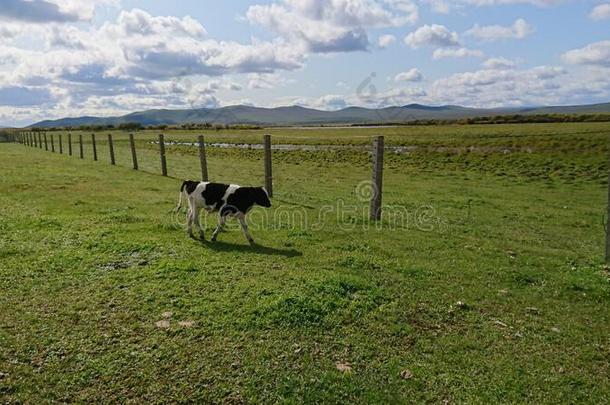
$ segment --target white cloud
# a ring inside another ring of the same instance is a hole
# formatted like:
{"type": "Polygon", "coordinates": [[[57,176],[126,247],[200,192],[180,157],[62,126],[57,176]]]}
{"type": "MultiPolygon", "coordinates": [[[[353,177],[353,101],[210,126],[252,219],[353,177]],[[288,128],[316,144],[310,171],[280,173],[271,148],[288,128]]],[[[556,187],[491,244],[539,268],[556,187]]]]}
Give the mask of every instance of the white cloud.
{"type": "Polygon", "coordinates": [[[448,14],[451,10],[451,5],[449,1],[441,0],[424,0],[425,3],[429,4],[432,11],[436,13],[443,14],[448,14]]]}
{"type": "Polygon", "coordinates": [[[0,11],[0,20],[7,20],[20,21],[30,23],[62,23],[80,21],[90,21],[93,17],[96,6],[105,5],[115,5],[119,2],[116,0],[11,0],[2,0],[0,11]]]}
{"type": "Polygon", "coordinates": [[[461,3],[476,6],[491,6],[500,5],[523,4],[528,4],[543,7],[551,6],[559,4],[566,0],[458,0],[457,3],[461,3]]]}
{"type": "Polygon", "coordinates": [[[118,18],[117,23],[118,27],[124,35],[129,36],[134,34],[141,35],[161,35],[165,34],[178,35],[183,35],[195,38],[203,37],[207,32],[201,24],[190,16],[186,16],[180,19],[172,16],[157,16],[153,17],[145,11],[140,9],[132,9],[134,10],[121,12],[118,18]]]}
{"type": "Polygon", "coordinates": [[[248,75],[248,89],[271,89],[288,83],[288,80],[287,80],[278,74],[270,74],[252,73],[248,75]]]}
{"type": "Polygon", "coordinates": [[[22,28],[21,25],[17,24],[7,23],[3,23],[5,24],[0,25],[0,39],[4,39],[5,40],[14,38],[22,32],[22,28]]]}
{"type": "Polygon", "coordinates": [[[605,3],[607,4],[602,4],[595,6],[589,15],[590,19],[597,20],[610,19],[610,3],[605,3]]]}
{"type": "Polygon", "coordinates": [[[441,48],[434,51],[433,55],[433,59],[438,59],[456,57],[454,58],[475,57],[483,57],[484,53],[480,50],[466,48],[462,47],[463,48],[441,48]]]}
{"type": "MultiPolygon", "coordinates": [[[[17,115],[26,102],[30,103],[28,115],[33,121],[44,108],[46,118],[70,115],[104,115],[149,108],[185,108],[221,105],[216,93],[238,91],[242,88],[237,82],[220,78],[226,75],[245,73],[257,73],[263,76],[282,70],[293,70],[301,67],[305,57],[299,48],[278,39],[272,42],[253,40],[248,45],[230,41],[220,41],[209,38],[200,23],[189,17],[175,17],[153,16],[143,10],[121,11],[115,21],[80,29],[78,25],[62,24],[15,23],[11,21],[0,23],[0,35],[7,38],[0,45],[0,97],[4,106],[1,114],[17,115]],[[37,43],[43,46],[24,47],[22,43],[37,43]],[[213,76],[219,79],[204,81],[202,76],[213,76]],[[12,99],[13,107],[5,106],[12,99]]],[[[279,79],[267,79],[277,84],[279,79]]]]}
{"type": "MultiPolygon", "coordinates": [[[[510,69],[486,69],[470,72],[458,73],[435,81],[430,90],[431,99],[438,103],[450,103],[478,107],[490,107],[532,105],[544,105],[561,103],[570,98],[574,99],[574,88],[582,88],[582,83],[576,83],[578,76],[569,76],[564,68],[550,66],[540,66],[526,70],[510,69]]],[[[606,90],[601,87],[597,91],[610,91],[610,81],[606,79],[604,85],[606,90]]]]}
{"type": "Polygon", "coordinates": [[[393,35],[383,35],[378,38],[378,44],[380,48],[384,49],[396,42],[396,37],[393,35]]]}
{"type": "Polygon", "coordinates": [[[394,81],[397,82],[404,81],[415,82],[419,82],[423,80],[423,76],[419,70],[415,68],[413,68],[405,72],[402,72],[398,74],[394,77],[394,81]]]}
{"type": "Polygon", "coordinates": [[[513,25],[507,27],[498,25],[482,26],[475,24],[472,28],[465,32],[465,35],[473,37],[478,40],[483,41],[495,41],[505,39],[523,39],[534,32],[534,28],[523,19],[517,19],[513,25]]]}
{"type": "Polygon", "coordinates": [[[445,26],[433,24],[435,25],[425,25],[412,32],[405,37],[405,43],[415,49],[424,46],[430,46],[447,47],[459,45],[459,38],[457,32],[450,32],[445,26]]]}
{"type": "Polygon", "coordinates": [[[596,65],[606,67],[610,67],[610,40],[606,40],[589,44],[583,48],[571,50],[562,55],[562,59],[566,62],[571,64],[592,65],[596,65]]]}
{"type": "Polygon", "coordinates": [[[496,57],[494,58],[490,58],[485,61],[482,65],[487,69],[509,69],[517,67],[517,62],[506,58],[500,57],[496,57]]]}
{"type": "Polygon", "coordinates": [[[367,50],[370,44],[366,29],[399,26],[417,21],[418,15],[418,7],[409,0],[304,0],[284,0],[267,5],[254,5],[249,8],[246,15],[250,22],[267,28],[294,43],[301,43],[305,50],[315,53],[345,52],[367,50]]]}
{"type": "Polygon", "coordinates": [[[331,94],[322,96],[310,102],[306,102],[306,104],[312,107],[321,109],[326,110],[338,110],[346,108],[348,106],[348,102],[344,96],[340,95],[331,94]]]}

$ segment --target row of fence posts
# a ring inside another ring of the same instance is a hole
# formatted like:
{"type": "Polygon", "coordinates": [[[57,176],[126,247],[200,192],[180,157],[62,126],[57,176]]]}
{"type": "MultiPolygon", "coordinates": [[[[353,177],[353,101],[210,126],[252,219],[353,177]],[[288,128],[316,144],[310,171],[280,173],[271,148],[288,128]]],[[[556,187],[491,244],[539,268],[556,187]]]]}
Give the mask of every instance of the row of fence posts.
{"type": "MultiPolygon", "coordinates": [[[[384,136],[374,138],[373,149],[373,159],[372,190],[370,202],[370,220],[379,221],[382,217],[383,162],[384,158],[384,136]]],[[[264,135],[264,159],[265,187],[270,197],[273,196],[272,151],[271,135],[264,135]]],[[[18,142],[28,146],[49,150],[49,141],[46,133],[36,132],[19,133],[18,142]]],[[[209,180],[206,152],[204,137],[200,135],[197,142],[201,169],[201,177],[204,182],[209,180]]],[[[159,148],[162,176],[168,176],[166,153],[164,135],[159,134],[159,148]]],[[[139,170],[134,134],[130,133],[129,138],[133,170],[139,170]]],[[[115,151],[112,134],[108,134],[109,156],[111,165],[116,165],[115,151]]],[[[98,154],[96,140],[96,135],[92,132],[91,139],[93,158],[94,162],[98,160],[98,154]]],[[[83,135],[79,134],[78,140],[79,146],[79,158],[84,159],[83,135]]],[[[68,155],[73,156],[72,134],[68,132],[68,155]]],[[[50,150],[55,153],[55,144],[54,135],[50,134],[50,150]]],[[[63,154],[62,134],[58,134],[59,148],[59,153],[63,154]]]]}

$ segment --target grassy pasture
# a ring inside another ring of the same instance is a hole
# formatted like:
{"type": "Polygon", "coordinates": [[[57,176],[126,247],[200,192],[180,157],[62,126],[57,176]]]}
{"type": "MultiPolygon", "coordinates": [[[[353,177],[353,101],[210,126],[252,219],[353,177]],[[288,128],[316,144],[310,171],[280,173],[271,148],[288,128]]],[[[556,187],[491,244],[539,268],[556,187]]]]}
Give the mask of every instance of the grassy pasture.
{"type": "MultiPolygon", "coordinates": [[[[370,159],[366,151],[274,152],[275,196],[272,211],[254,211],[252,232],[259,245],[250,248],[235,225],[213,245],[186,238],[181,217],[167,213],[175,205],[179,181],[151,174],[160,171],[154,133],[138,133],[138,154],[144,173],[132,171],[126,134],[115,133],[118,167],[109,167],[104,134],[97,134],[100,162],[92,162],[88,142],[84,161],[69,157],[14,145],[1,144],[0,221],[0,396],[4,402],[92,401],[336,402],[608,402],[610,398],[610,275],[602,265],[603,239],[602,217],[606,206],[606,143],[609,124],[517,125],[339,129],[279,129],[230,133],[205,132],[207,142],[260,142],[262,132],[271,132],[278,144],[368,144],[373,135],[384,134],[388,145],[419,146],[409,154],[387,154],[384,203],[403,220],[387,217],[380,226],[370,226],[364,217],[368,204],[357,197],[356,185],[370,177],[370,159]]],[[[262,182],[261,151],[208,148],[211,178],[256,185],[262,182]]],[[[168,145],[169,174],[177,178],[198,177],[198,159],[193,148],[168,145]]],[[[167,140],[195,140],[197,133],[171,132],[167,140]]],[[[216,220],[210,218],[206,225],[208,239],[216,220]]]]}

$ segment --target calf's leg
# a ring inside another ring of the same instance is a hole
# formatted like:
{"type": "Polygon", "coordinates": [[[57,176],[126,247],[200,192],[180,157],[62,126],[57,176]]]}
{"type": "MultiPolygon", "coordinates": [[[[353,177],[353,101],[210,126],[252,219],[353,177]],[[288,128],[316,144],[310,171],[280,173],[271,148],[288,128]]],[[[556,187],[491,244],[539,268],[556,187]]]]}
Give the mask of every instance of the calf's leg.
{"type": "Polygon", "coordinates": [[[193,230],[192,230],[194,219],[193,211],[191,207],[188,208],[187,217],[187,229],[188,235],[192,238],[194,238],[193,230]]]}
{"type": "Polygon", "coordinates": [[[200,219],[200,208],[199,210],[198,208],[194,210],[193,217],[194,222],[197,227],[199,231],[200,239],[204,240],[205,238],[204,231],[201,226],[200,219]]]}
{"type": "Polygon", "coordinates": [[[254,241],[248,229],[248,226],[245,217],[245,215],[241,214],[238,218],[242,228],[244,234],[250,244],[254,244],[254,241]]]}
{"type": "Polygon", "coordinates": [[[220,216],[219,217],[219,221],[217,226],[213,234],[211,239],[212,241],[216,241],[218,233],[221,231],[222,231],[223,226],[226,224],[227,217],[226,215],[222,215],[220,216]]]}

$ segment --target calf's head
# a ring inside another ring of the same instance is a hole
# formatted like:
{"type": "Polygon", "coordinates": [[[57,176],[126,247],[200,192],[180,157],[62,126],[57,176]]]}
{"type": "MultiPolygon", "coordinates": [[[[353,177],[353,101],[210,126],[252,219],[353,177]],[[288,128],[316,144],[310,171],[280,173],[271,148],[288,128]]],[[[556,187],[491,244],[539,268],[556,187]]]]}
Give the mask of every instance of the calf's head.
{"type": "Polygon", "coordinates": [[[252,190],[254,201],[257,205],[259,205],[263,207],[271,207],[271,204],[272,205],[267,192],[264,187],[256,187],[252,189],[252,190]]]}

